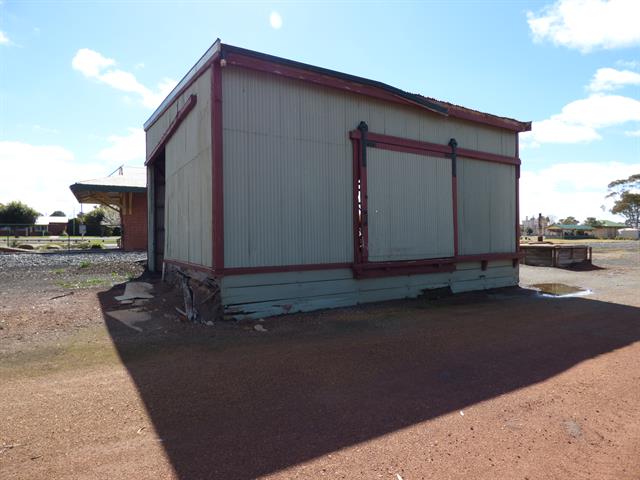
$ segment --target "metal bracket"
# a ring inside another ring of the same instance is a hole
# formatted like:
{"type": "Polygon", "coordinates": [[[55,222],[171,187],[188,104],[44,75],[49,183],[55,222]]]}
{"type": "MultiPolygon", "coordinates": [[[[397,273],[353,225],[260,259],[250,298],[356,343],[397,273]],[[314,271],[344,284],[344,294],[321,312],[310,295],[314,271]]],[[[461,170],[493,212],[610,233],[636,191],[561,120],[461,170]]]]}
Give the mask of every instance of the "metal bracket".
{"type": "Polygon", "coordinates": [[[448,144],[449,145],[451,149],[452,171],[452,176],[455,177],[457,176],[457,148],[458,144],[455,138],[451,138],[448,144]]]}
{"type": "Polygon", "coordinates": [[[362,166],[366,167],[367,163],[367,147],[368,143],[367,139],[368,127],[367,122],[361,121],[357,128],[361,134],[360,142],[361,150],[361,160],[362,166]]]}

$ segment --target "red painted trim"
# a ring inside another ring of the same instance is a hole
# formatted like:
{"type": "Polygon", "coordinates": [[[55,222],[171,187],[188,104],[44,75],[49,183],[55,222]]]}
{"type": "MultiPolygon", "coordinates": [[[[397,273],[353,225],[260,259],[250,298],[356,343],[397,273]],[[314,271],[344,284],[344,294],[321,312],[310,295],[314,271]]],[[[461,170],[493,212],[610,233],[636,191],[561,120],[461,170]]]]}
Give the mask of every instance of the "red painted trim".
{"type": "Polygon", "coordinates": [[[222,68],[217,58],[213,61],[212,70],[212,96],[211,101],[212,129],[211,133],[212,137],[212,236],[213,249],[212,258],[213,264],[216,270],[220,271],[224,269],[224,230],[223,159],[223,137],[222,114],[222,68]]]}
{"type": "Polygon", "coordinates": [[[197,97],[195,94],[191,94],[181,109],[179,109],[175,117],[161,136],[158,143],[147,157],[145,162],[145,166],[152,164],[157,154],[165,147],[167,143],[179,127],[182,122],[193,108],[194,108],[197,102],[197,97]]]}
{"type": "MultiPolygon", "coordinates": [[[[416,150],[447,154],[450,153],[450,148],[448,145],[444,145],[428,142],[421,141],[400,137],[382,134],[371,132],[367,132],[367,140],[371,142],[397,146],[410,148],[416,150]]],[[[350,138],[359,139],[361,138],[361,132],[357,129],[349,132],[350,138]]]]}
{"type": "Polygon", "coordinates": [[[349,268],[353,265],[350,263],[326,263],[324,264],[309,264],[295,265],[273,266],[251,267],[236,267],[221,269],[223,270],[216,269],[216,272],[221,273],[226,276],[233,275],[267,273],[292,272],[324,270],[349,268]]]}
{"type": "Polygon", "coordinates": [[[380,262],[370,262],[361,264],[347,263],[332,263],[250,267],[236,267],[217,269],[170,259],[165,259],[166,263],[197,269],[220,276],[252,274],[313,271],[350,268],[352,269],[356,278],[365,278],[402,275],[423,274],[455,271],[457,263],[478,261],[479,262],[487,262],[499,260],[518,260],[523,254],[509,253],[494,253],[441,258],[410,261],[380,262]]]}
{"type": "MultiPolygon", "coordinates": [[[[155,111],[147,121],[144,128],[145,132],[149,130],[166,111],[174,104],[176,100],[196,82],[219,56],[219,52],[217,52],[211,58],[198,68],[190,79],[174,93],[172,90],[165,99],[171,96],[175,99],[162,108],[155,111]],[[149,122],[153,119],[152,123],[149,122]]],[[[195,68],[202,58],[191,68],[195,68]]],[[[185,77],[190,74],[191,70],[185,74],[185,77]]],[[[206,51],[203,57],[207,54],[209,50],[206,51]]]]}
{"type": "Polygon", "coordinates": [[[485,113],[472,111],[465,108],[452,105],[447,105],[449,112],[449,116],[460,119],[495,127],[507,129],[515,132],[530,131],[531,129],[531,122],[521,122],[513,120],[502,119],[485,113]]]}
{"type": "MultiPolygon", "coordinates": [[[[450,147],[446,145],[420,141],[399,137],[391,136],[383,134],[368,132],[367,137],[368,141],[378,144],[374,148],[381,148],[394,149],[391,147],[401,147],[406,149],[397,148],[397,150],[412,153],[427,155],[441,156],[446,158],[450,158],[450,147]]],[[[514,157],[489,153],[471,149],[459,148],[457,150],[458,157],[462,157],[498,163],[513,165],[520,165],[520,160],[517,155],[514,157]]],[[[350,138],[360,139],[360,133],[357,129],[349,132],[350,138]]]]}
{"type": "MultiPolygon", "coordinates": [[[[225,58],[229,64],[245,68],[282,76],[354,93],[360,94],[394,103],[416,107],[438,114],[442,113],[423,104],[394,94],[381,88],[333,76],[329,73],[322,73],[303,68],[244,54],[237,52],[225,52],[225,58]]],[[[531,130],[531,123],[507,119],[480,112],[476,112],[469,109],[459,107],[442,102],[432,101],[436,105],[447,110],[448,116],[494,127],[505,129],[516,132],[531,130]]]]}
{"type": "Polygon", "coordinates": [[[443,152],[433,151],[426,151],[422,149],[385,143],[379,142],[370,142],[369,147],[374,148],[385,150],[394,151],[419,155],[427,155],[433,157],[450,158],[450,155],[443,152]]]}
{"type": "Polygon", "coordinates": [[[520,159],[517,157],[512,157],[485,152],[474,150],[462,148],[457,148],[458,157],[462,157],[485,161],[503,164],[512,165],[520,165],[520,159]]]}
{"type": "Polygon", "coordinates": [[[359,268],[363,265],[354,265],[353,268],[354,277],[359,279],[362,278],[375,278],[395,276],[441,273],[446,273],[455,271],[455,264],[452,262],[441,262],[437,263],[418,265],[420,264],[411,264],[403,262],[397,265],[379,265],[375,263],[368,264],[366,268],[359,268]]]}
{"type": "Polygon", "coordinates": [[[358,164],[360,175],[360,186],[361,222],[362,243],[360,260],[364,263],[368,262],[368,247],[369,243],[368,220],[368,192],[367,169],[366,165],[363,165],[361,142],[358,140],[358,164]]]}
{"type": "MultiPolygon", "coordinates": [[[[520,237],[521,233],[519,208],[520,208],[519,190],[520,170],[520,165],[517,165],[515,175],[515,217],[515,251],[518,252],[520,251],[520,237]]],[[[519,157],[519,139],[516,133],[516,149],[515,153],[516,157],[519,157]]]]}
{"type": "Polygon", "coordinates": [[[352,138],[352,147],[353,151],[352,162],[352,212],[353,234],[353,256],[355,263],[361,263],[360,227],[360,219],[359,200],[358,196],[359,190],[359,180],[360,176],[359,169],[359,142],[352,138]]]}
{"type": "Polygon", "coordinates": [[[172,259],[164,258],[163,261],[165,263],[184,268],[187,268],[195,270],[200,271],[214,275],[214,270],[210,267],[205,266],[185,261],[176,260],[172,259]]]}
{"type": "Polygon", "coordinates": [[[458,218],[457,179],[457,175],[452,175],[452,199],[453,221],[453,234],[454,252],[454,256],[458,256],[459,250],[459,242],[458,233],[459,229],[458,222],[458,218]]]}
{"type": "Polygon", "coordinates": [[[504,253],[494,253],[478,254],[466,255],[458,256],[454,259],[456,263],[489,261],[518,259],[523,255],[518,252],[506,252],[504,253]]]}
{"type": "Polygon", "coordinates": [[[386,268],[393,269],[393,268],[410,266],[412,267],[427,266],[449,264],[455,263],[455,257],[444,257],[442,258],[425,259],[411,260],[389,261],[370,262],[353,266],[354,269],[363,270],[386,268]]]}
{"type": "Polygon", "coordinates": [[[426,105],[395,95],[380,88],[352,81],[349,81],[341,78],[267,60],[245,55],[235,52],[228,52],[224,55],[229,65],[255,70],[311,83],[352,93],[362,94],[377,99],[410,106],[417,107],[430,111],[439,115],[447,115],[432,109],[429,109],[426,105]]]}

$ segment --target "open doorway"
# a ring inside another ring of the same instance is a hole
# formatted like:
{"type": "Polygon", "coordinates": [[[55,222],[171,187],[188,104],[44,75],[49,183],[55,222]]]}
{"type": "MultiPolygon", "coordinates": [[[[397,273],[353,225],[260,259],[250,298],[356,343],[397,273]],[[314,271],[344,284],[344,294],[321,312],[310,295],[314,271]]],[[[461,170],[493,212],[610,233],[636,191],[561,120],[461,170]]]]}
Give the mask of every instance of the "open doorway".
{"type": "Polygon", "coordinates": [[[152,222],[153,226],[152,231],[152,242],[150,254],[153,255],[153,266],[150,261],[150,270],[161,271],[164,259],[165,229],[165,152],[163,148],[158,154],[152,165],[151,179],[152,183],[152,222]]]}

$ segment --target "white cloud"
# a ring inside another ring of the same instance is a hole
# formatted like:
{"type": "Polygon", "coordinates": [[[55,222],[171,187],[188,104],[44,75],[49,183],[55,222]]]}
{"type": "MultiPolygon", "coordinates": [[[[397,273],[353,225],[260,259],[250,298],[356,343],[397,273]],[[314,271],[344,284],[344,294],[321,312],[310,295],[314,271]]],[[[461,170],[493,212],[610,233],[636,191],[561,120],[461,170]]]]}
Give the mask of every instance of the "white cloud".
{"type": "Polygon", "coordinates": [[[69,185],[80,180],[100,177],[108,174],[103,165],[97,164],[83,164],[77,161],[71,151],[61,146],[55,145],[35,145],[21,142],[7,141],[0,141],[0,165],[2,165],[2,189],[0,189],[0,202],[4,203],[14,200],[21,200],[45,215],[57,210],[62,210],[69,215],[73,214],[73,209],[79,210],[79,206],[75,198],[69,189],[69,185]]]}
{"type": "Polygon", "coordinates": [[[2,31],[0,31],[0,45],[11,45],[11,43],[12,43],[7,35],[2,31]]]}
{"type": "Polygon", "coordinates": [[[588,90],[595,92],[609,91],[618,89],[630,85],[640,85],[640,73],[635,72],[628,70],[618,70],[611,68],[599,68],[596,72],[589,85],[588,90]]]}
{"type": "Polygon", "coordinates": [[[141,163],[145,157],[145,134],[142,129],[134,128],[130,128],[128,135],[124,136],[112,135],[107,138],[111,145],[99,151],[95,158],[109,163],[109,165],[114,167],[123,164],[141,163]]]}
{"type": "Polygon", "coordinates": [[[640,129],[633,131],[626,131],[624,132],[626,136],[633,137],[640,137],[640,129]]]}
{"type": "Polygon", "coordinates": [[[270,14],[269,20],[271,27],[275,29],[279,29],[282,27],[283,21],[281,16],[278,12],[274,11],[270,14]]]}
{"type": "Polygon", "coordinates": [[[72,60],[72,66],[74,69],[79,71],[88,77],[98,77],[103,69],[115,65],[115,60],[107,58],[99,53],[89,49],[83,48],[78,51],[72,60]]]}
{"type": "Polygon", "coordinates": [[[130,128],[127,135],[113,135],[106,138],[110,145],[99,151],[92,162],[79,162],[72,151],[59,145],[38,145],[13,141],[0,141],[0,165],[2,165],[2,187],[0,191],[0,203],[6,203],[13,200],[23,201],[43,214],[47,214],[60,209],[69,215],[80,210],[80,206],[68,187],[78,181],[103,177],[109,174],[118,166],[124,164],[142,164],[145,154],[145,135],[143,130],[130,128]]]}
{"type": "Polygon", "coordinates": [[[108,85],[117,90],[138,95],[142,104],[146,107],[155,109],[174,87],[177,83],[175,80],[164,78],[157,86],[155,91],[141,84],[132,73],[119,69],[114,68],[116,64],[115,60],[108,58],[98,52],[85,48],[78,50],[72,61],[72,67],[84,75],[89,78],[93,78],[108,85]]]}
{"type": "Polygon", "coordinates": [[[640,121],[640,101],[624,96],[599,94],[593,94],[586,98],[574,101],[564,106],[559,114],[552,115],[549,119],[533,122],[532,131],[521,134],[521,138],[523,147],[536,147],[543,143],[578,143],[594,141],[602,138],[598,130],[607,127],[620,125],[633,121],[640,121]]]}
{"type": "Polygon", "coordinates": [[[554,4],[547,6],[538,14],[527,12],[527,20],[535,41],[551,40],[554,44],[578,50],[584,53],[597,49],[608,49],[640,45],[640,29],[637,22],[640,17],[640,2],[636,0],[558,0],[554,4]]]}
{"type": "Polygon", "coordinates": [[[538,171],[529,171],[523,168],[520,183],[520,211],[521,217],[536,215],[540,212],[544,215],[554,215],[559,218],[571,215],[582,221],[587,217],[592,216],[598,218],[623,219],[609,212],[614,200],[606,198],[608,183],[616,179],[625,178],[640,171],[640,163],[630,164],[625,164],[617,162],[606,162],[604,163],[560,163],[538,171]],[[600,206],[605,206],[604,212],[600,206]]]}

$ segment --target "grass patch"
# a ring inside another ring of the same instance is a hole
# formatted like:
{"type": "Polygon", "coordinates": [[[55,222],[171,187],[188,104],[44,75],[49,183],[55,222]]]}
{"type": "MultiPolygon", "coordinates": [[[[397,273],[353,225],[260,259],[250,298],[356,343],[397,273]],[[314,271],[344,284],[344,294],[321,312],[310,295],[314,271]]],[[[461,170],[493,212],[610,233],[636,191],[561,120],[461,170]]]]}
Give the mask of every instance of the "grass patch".
{"type": "Polygon", "coordinates": [[[57,282],[56,284],[61,287],[67,289],[77,289],[90,288],[100,286],[110,286],[111,282],[108,280],[96,278],[92,278],[88,279],[75,281],[65,281],[57,282]]]}
{"type": "Polygon", "coordinates": [[[79,268],[86,268],[90,266],[91,264],[91,262],[89,261],[81,261],[79,265],[79,268]]]}

